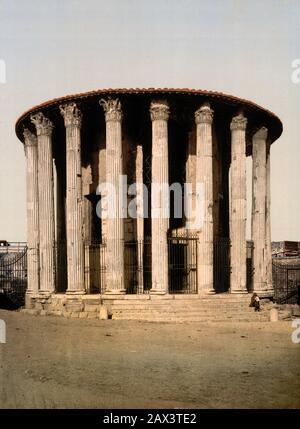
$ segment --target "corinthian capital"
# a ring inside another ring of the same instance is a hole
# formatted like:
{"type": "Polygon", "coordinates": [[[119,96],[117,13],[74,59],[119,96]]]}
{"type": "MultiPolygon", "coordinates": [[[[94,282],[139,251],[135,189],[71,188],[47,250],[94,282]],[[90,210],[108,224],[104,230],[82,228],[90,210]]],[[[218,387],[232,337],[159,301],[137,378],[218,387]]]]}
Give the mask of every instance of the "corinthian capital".
{"type": "Polygon", "coordinates": [[[241,112],[240,114],[232,118],[231,124],[230,125],[230,129],[233,130],[246,130],[247,120],[243,115],[241,112]]]}
{"type": "Polygon", "coordinates": [[[43,135],[47,135],[49,136],[52,134],[53,126],[52,122],[40,112],[39,113],[31,115],[30,120],[31,118],[31,122],[35,125],[37,133],[37,136],[43,135]]]}
{"type": "Polygon", "coordinates": [[[66,127],[71,126],[81,127],[82,115],[81,111],[80,111],[75,103],[66,103],[68,104],[60,105],[59,108],[61,113],[64,119],[64,122],[66,127]]]}
{"type": "Polygon", "coordinates": [[[265,127],[260,128],[253,136],[253,139],[259,139],[266,140],[268,135],[268,129],[265,127]]]}
{"type": "Polygon", "coordinates": [[[122,110],[121,103],[119,99],[115,99],[109,98],[107,99],[101,99],[99,102],[100,106],[102,106],[104,110],[105,114],[105,120],[108,121],[121,121],[122,119],[122,110]]]}
{"type": "Polygon", "coordinates": [[[212,124],[213,118],[213,111],[210,107],[209,103],[204,103],[195,113],[195,120],[196,124],[206,123],[211,124],[212,124]]]}
{"type": "Polygon", "coordinates": [[[31,146],[37,146],[37,138],[35,134],[34,134],[26,128],[25,127],[23,131],[24,143],[26,147],[31,146]]]}
{"type": "Polygon", "coordinates": [[[166,101],[152,101],[150,107],[150,113],[151,119],[152,121],[157,120],[163,120],[167,121],[169,117],[170,113],[169,107],[166,101]]]}

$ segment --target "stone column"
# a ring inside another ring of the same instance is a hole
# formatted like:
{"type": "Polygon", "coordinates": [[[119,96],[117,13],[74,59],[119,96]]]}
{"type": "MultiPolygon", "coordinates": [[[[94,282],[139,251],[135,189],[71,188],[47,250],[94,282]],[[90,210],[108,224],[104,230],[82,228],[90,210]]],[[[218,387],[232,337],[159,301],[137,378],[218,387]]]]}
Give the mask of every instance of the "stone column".
{"type": "Polygon", "coordinates": [[[272,277],[272,259],[271,236],[271,192],[270,175],[271,171],[270,162],[270,155],[271,143],[272,142],[268,141],[266,151],[266,177],[267,175],[266,182],[266,271],[267,269],[266,277],[268,296],[274,296],[274,291],[272,277]]]}
{"type": "Polygon", "coordinates": [[[81,146],[81,127],[82,115],[75,103],[71,103],[60,106],[60,110],[63,117],[66,129],[66,224],[67,246],[67,265],[68,279],[67,294],[81,294],[85,293],[84,282],[84,256],[83,233],[83,213],[82,190],[81,146]]]}
{"type": "Polygon", "coordinates": [[[203,224],[198,233],[199,237],[197,260],[198,276],[197,274],[198,286],[198,293],[214,293],[213,272],[213,158],[212,135],[212,130],[213,112],[208,103],[204,104],[195,112],[196,132],[196,184],[203,184],[204,195],[203,196],[204,201],[203,208],[203,224]]]}
{"type": "Polygon", "coordinates": [[[265,127],[263,127],[255,133],[253,137],[252,148],[253,167],[252,168],[252,228],[253,252],[253,288],[256,293],[259,293],[266,290],[266,256],[265,252],[266,234],[266,187],[267,183],[266,170],[266,143],[268,131],[265,127]]]}
{"type": "Polygon", "coordinates": [[[136,158],[135,162],[136,172],[136,194],[137,208],[136,231],[137,247],[138,271],[138,292],[143,294],[143,251],[144,229],[144,208],[143,177],[143,147],[141,144],[137,144],[136,151],[136,158]]]}
{"type": "Polygon", "coordinates": [[[65,292],[67,287],[67,270],[66,229],[65,206],[66,185],[65,174],[65,157],[60,154],[56,154],[55,165],[54,186],[54,190],[56,201],[56,211],[55,215],[56,221],[56,291],[60,293],[65,292]]]}
{"type": "Polygon", "coordinates": [[[52,134],[53,126],[50,120],[43,115],[40,111],[39,113],[31,115],[31,120],[36,128],[38,143],[38,176],[39,198],[39,224],[40,250],[39,254],[40,258],[40,292],[48,294],[54,292],[55,288],[55,234],[54,211],[54,194],[53,171],[52,142],[52,134]]]}
{"type": "Polygon", "coordinates": [[[230,222],[231,258],[231,265],[230,288],[231,293],[247,293],[246,280],[246,128],[247,120],[241,113],[233,118],[230,126],[231,132],[231,174],[230,205],[230,222]]]}
{"type": "Polygon", "coordinates": [[[107,282],[106,293],[113,294],[125,294],[124,277],[124,220],[122,217],[122,208],[120,198],[119,179],[122,174],[122,113],[121,104],[118,99],[108,99],[106,100],[100,100],[100,104],[103,108],[105,113],[106,127],[106,181],[109,186],[113,186],[115,191],[115,209],[113,215],[108,212],[107,227],[107,282]]]}
{"type": "Polygon", "coordinates": [[[152,168],[151,191],[151,230],[152,240],[151,244],[152,254],[152,284],[151,293],[160,294],[164,294],[168,292],[168,245],[167,236],[169,225],[168,208],[169,210],[169,192],[168,188],[169,182],[168,155],[168,129],[169,107],[165,102],[152,101],[150,109],[150,113],[152,122],[152,168]]]}
{"type": "Polygon", "coordinates": [[[27,272],[28,282],[27,293],[37,293],[39,289],[39,217],[38,194],[38,158],[37,139],[35,135],[31,133],[28,129],[24,129],[24,139],[26,159],[26,179],[27,213],[27,243],[28,249],[27,254],[27,258],[28,274],[27,272]]]}

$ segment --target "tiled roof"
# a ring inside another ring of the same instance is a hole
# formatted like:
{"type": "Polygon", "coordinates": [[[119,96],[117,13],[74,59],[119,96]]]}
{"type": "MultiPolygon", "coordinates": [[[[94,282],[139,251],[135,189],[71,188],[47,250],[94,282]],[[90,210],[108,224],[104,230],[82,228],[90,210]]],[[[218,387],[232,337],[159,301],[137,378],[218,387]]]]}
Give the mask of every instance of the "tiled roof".
{"type": "Polygon", "coordinates": [[[107,94],[111,95],[124,94],[167,94],[198,95],[207,96],[214,99],[218,99],[230,102],[239,105],[244,105],[254,110],[262,112],[276,121],[279,128],[281,127],[280,135],[282,130],[282,125],[280,119],[275,114],[268,110],[263,108],[257,104],[248,100],[240,98],[220,92],[206,90],[185,88],[110,88],[100,89],[82,93],[68,95],[61,97],[52,99],[38,105],[34,106],[20,116],[16,123],[16,131],[18,135],[20,123],[29,116],[28,115],[39,110],[52,107],[65,102],[92,98],[98,95],[102,95],[107,94]]]}

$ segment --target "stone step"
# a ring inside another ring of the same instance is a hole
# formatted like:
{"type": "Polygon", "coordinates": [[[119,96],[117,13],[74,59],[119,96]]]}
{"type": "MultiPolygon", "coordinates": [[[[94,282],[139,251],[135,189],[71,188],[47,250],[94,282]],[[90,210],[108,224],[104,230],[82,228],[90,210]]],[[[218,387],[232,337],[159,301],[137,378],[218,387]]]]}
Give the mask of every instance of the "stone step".
{"type": "Polygon", "coordinates": [[[113,299],[111,300],[105,299],[103,300],[107,303],[111,301],[115,304],[130,303],[135,302],[142,303],[146,303],[153,302],[158,303],[162,305],[165,305],[169,303],[181,304],[186,303],[196,304],[197,303],[206,303],[204,304],[211,303],[218,304],[218,306],[221,302],[228,303],[250,303],[250,296],[242,296],[237,298],[233,297],[225,298],[224,297],[220,298],[197,298],[199,297],[193,299],[184,297],[180,299],[178,298],[174,299],[170,298],[165,298],[161,297],[160,299],[157,297],[149,299],[150,298],[139,298],[133,297],[135,298],[113,299]]]}
{"type": "Polygon", "coordinates": [[[112,313],[114,317],[115,316],[121,316],[130,317],[134,316],[141,317],[147,316],[156,317],[181,317],[185,318],[202,317],[207,319],[214,318],[220,318],[218,319],[227,318],[236,318],[240,317],[245,318],[269,317],[268,313],[253,314],[237,313],[215,313],[211,314],[199,313],[180,313],[170,312],[162,314],[163,313],[151,311],[143,312],[128,311],[124,312],[120,311],[117,311],[112,313]]]}
{"type": "Polygon", "coordinates": [[[257,315],[257,317],[247,317],[243,316],[227,317],[215,317],[193,316],[189,316],[181,317],[177,315],[158,315],[128,314],[114,314],[112,317],[113,320],[137,320],[159,322],[224,322],[239,322],[243,321],[248,322],[254,321],[258,322],[263,322],[268,321],[268,316],[257,315]]]}
{"type": "MultiPolygon", "coordinates": [[[[250,313],[256,311],[251,307],[245,307],[241,306],[237,307],[227,306],[218,307],[200,306],[182,306],[178,307],[172,306],[167,307],[151,306],[142,306],[144,307],[136,306],[111,306],[111,309],[123,311],[138,310],[136,311],[153,310],[164,312],[170,311],[177,312],[182,311],[186,312],[191,311],[202,311],[207,312],[226,311],[239,312],[237,311],[248,312],[250,313]]],[[[261,307],[261,311],[267,311],[268,309],[261,307]]]]}
{"type": "Polygon", "coordinates": [[[118,307],[112,306],[110,310],[114,312],[119,311],[127,312],[125,311],[146,311],[169,312],[173,312],[178,314],[181,313],[203,313],[207,314],[220,312],[221,313],[229,312],[234,314],[237,313],[245,313],[250,314],[254,312],[254,308],[241,308],[243,307],[235,308],[230,307],[226,308],[219,308],[187,307],[183,307],[177,308],[171,307],[163,309],[156,307],[150,307],[142,306],[144,307],[135,306],[129,307],[131,306],[118,307]]]}
{"type": "Polygon", "coordinates": [[[249,304],[241,303],[234,304],[230,303],[210,304],[201,303],[193,304],[188,303],[178,304],[169,303],[169,304],[145,303],[139,304],[141,303],[130,303],[116,304],[110,303],[109,306],[116,308],[141,308],[139,309],[148,308],[158,308],[163,310],[169,308],[209,308],[213,309],[228,308],[238,309],[239,308],[250,308],[249,304]]]}
{"type": "Polygon", "coordinates": [[[145,317],[154,318],[183,318],[187,319],[192,318],[202,318],[208,320],[217,318],[221,320],[227,318],[235,319],[242,318],[251,318],[255,319],[262,318],[269,318],[269,312],[263,313],[264,312],[256,313],[249,313],[245,314],[244,312],[235,313],[225,312],[213,313],[209,313],[193,312],[195,313],[183,312],[180,313],[176,312],[167,312],[163,313],[156,311],[113,311],[113,318],[119,317],[132,318],[141,318],[145,317]]]}

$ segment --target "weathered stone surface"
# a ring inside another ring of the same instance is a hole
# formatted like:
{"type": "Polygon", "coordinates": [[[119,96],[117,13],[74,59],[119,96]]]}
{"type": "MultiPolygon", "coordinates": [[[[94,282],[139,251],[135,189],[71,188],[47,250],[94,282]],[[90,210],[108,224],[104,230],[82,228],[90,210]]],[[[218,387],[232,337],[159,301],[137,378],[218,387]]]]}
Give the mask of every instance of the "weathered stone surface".
{"type": "Polygon", "coordinates": [[[54,252],[55,233],[54,216],[54,198],[53,175],[52,135],[53,125],[49,119],[44,116],[42,112],[31,115],[31,122],[35,125],[37,134],[38,146],[38,162],[39,216],[39,239],[40,283],[40,291],[53,292],[55,287],[54,266],[55,257],[54,252]]]}
{"type": "Polygon", "coordinates": [[[83,301],[85,305],[99,305],[101,304],[101,300],[100,298],[92,299],[87,299],[83,298],[83,301]]]}
{"type": "Polygon", "coordinates": [[[36,293],[39,289],[39,215],[38,166],[38,149],[36,136],[27,129],[23,131],[26,157],[26,185],[27,207],[27,239],[28,251],[27,255],[28,265],[28,287],[27,292],[32,293],[36,293]]]}
{"type": "Polygon", "coordinates": [[[204,184],[204,193],[203,197],[204,201],[203,223],[201,228],[197,227],[199,240],[197,257],[198,283],[198,293],[214,293],[213,272],[213,207],[214,203],[213,198],[213,156],[212,131],[213,111],[207,103],[199,108],[195,113],[195,119],[197,128],[196,135],[196,184],[204,184]]]}
{"type": "Polygon", "coordinates": [[[27,313],[31,315],[35,315],[35,316],[40,314],[40,310],[34,309],[27,309],[27,313]]]}
{"type": "Polygon", "coordinates": [[[252,176],[252,229],[253,251],[253,283],[254,291],[258,293],[267,289],[267,280],[266,241],[266,189],[267,185],[266,164],[266,143],[268,131],[265,127],[263,127],[253,135],[252,155],[253,159],[252,176]]]}
{"type": "Polygon", "coordinates": [[[79,312],[83,311],[83,307],[84,308],[82,303],[68,303],[67,305],[66,303],[65,309],[66,311],[71,312],[79,312]]]}
{"type": "Polygon", "coordinates": [[[123,171],[122,154],[122,110],[120,100],[108,98],[100,100],[100,104],[103,108],[105,113],[106,127],[106,182],[114,187],[116,199],[115,200],[114,214],[110,214],[107,218],[107,229],[110,233],[107,237],[107,288],[106,293],[125,293],[124,282],[124,220],[122,216],[122,208],[120,202],[120,196],[119,181],[123,171]]]}
{"type": "Polygon", "coordinates": [[[231,198],[230,211],[230,218],[231,262],[230,287],[231,293],[247,293],[246,282],[246,193],[246,128],[247,120],[242,113],[232,118],[230,127],[231,131],[231,183],[230,194],[231,198]]]}
{"type": "Polygon", "coordinates": [[[98,313],[88,313],[87,318],[90,319],[97,319],[98,317],[98,313]]]}
{"type": "Polygon", "coordinates": [[[84,306],[84,311],[87,312],[98,312],[99,310],[99,305],[86,304],[86,302],[84,306]]]}
{"type": "Polygon", "coordinates": [[[107,320],[108,318],[108,309],[106,305],[102,305],[100,306],[99,315],[99,319],[102,320],[107,320]]]}
{"type": "Polygon", "coordinates": [[[168,129],[169,107],[166,102],[160,102],[152,101],[150,109],[150,114],[152,122],[152,159],[151,180],[152,184],[151,213],[152,220],[151,225],[152,245],[152,284],[151,293],[164,294],[168,291],[168,252],[167,233],[169,226],[169,220],[166,216],[166,210],[169,204],[169,191],[165,188],[169,183],[168,148],[168,129]],[[161,193],[153,190],[161,188],[161,193]]]}
{"type": "Polygon", "coordinates": [[[81,123],[82,115],[75,103],[68,103],[60,106],[60,110],[65,122],[66,132],[66,182],[66,216],[68,220],[66,228],[67,232],[68,283],[67,293],[79,292],[84,293],[84,253],[82,227],[83,220],[82,185],[81,162],[81,123]]]}
{"type": "Polygon", "coordinates": [[[79,314],[79,318],[82,319],[84,319],[88,317],[88,313],[84,312],[82,312],[79,314]]]}
{"type": "Polygon", "coordinates": [[[272,308],[270,311],[270,321],[273,322],[277,322],[278,320],[278,310],[276,308],[272,308]]]}
{"type": "Polygon", "coordinates": [[[79,318],[79,313],[77,312],[72,312],[71,314],[70,312],[70,317],[73,318],[79,318]]]}

